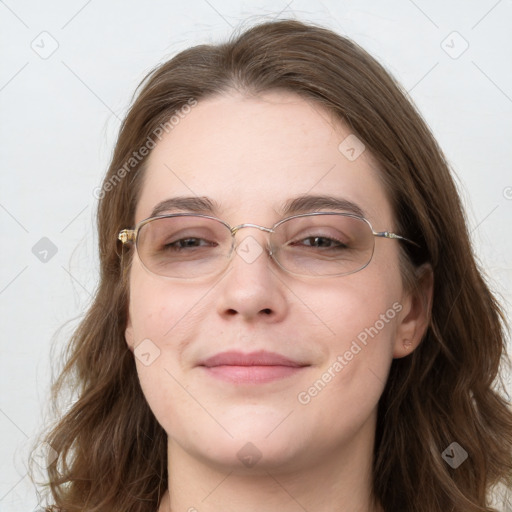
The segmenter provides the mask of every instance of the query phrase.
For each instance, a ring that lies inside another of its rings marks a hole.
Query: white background
[[[89,303],[97,281],[96,239],[94,214],[97,203],[93,195],[107,167],[119,125],[137,84],[152,67],[190,45],[223,41],[242,20],[262,21],[274,17],[312,20],[354,39],[382,62],[406,88],[440,142],[457,177],[477,253],[494,290],[503,298],[510,318],[512,295],[512,68],[512,0],[449,1],[445,0],[337,1],[282,0],[259,2],[223,0],[154,1],[150,2],[82,0],[38,1],[0,0],[0,224],[1,228],[0,259],[1,356],[0,361],[0,512],[32,511],[38,503],[26,473],[27,450],[43,422],[52,365],[51,345],[62,346]],[[57,247],[57,254],[42,263],[31,250],[45,236]]]

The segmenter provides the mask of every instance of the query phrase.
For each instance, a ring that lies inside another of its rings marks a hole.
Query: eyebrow
[[[326,209],[332,211],[337,211],[354,214],[360,216],[365,217],[365,213],[363,209],[355,203],[346,199],[328,195],[303,195],[287,200],[279,211],[279,213],[282,217],[291,215],[311,212]],[[191,197],[175,197],[166,199],[158,203],[152,210],[150,217],[154,217],[165,213],[169,213],[177,210],[218,216],[218,212],[220,208],[218,203],[209,197],[189,196]]]
[[[193,196],[189,197],[175,197],[166,199],[158,203],[152,210],[150,217],[154,217],[169,212],[179,210],[183,210],[196,213],[202,213],[212,215],[216,215],[219,208],[218,204],[213,200],[205,196],[201,197],[197,196]]]
[[[303,195],[287,200],[281,212],[283,216],[291,215],[310,212],[325,209],[347,213],[351,213],[360,216],[364,217],[365,213],[363,209],[355,203],[346,199],[328,195]]]

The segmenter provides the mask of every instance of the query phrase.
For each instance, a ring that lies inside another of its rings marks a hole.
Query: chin
[[[296,446],[291,446],[289,440],[281,439],[273,441],[253,439],[253,441],[237,439],[233,439],[226,443],[222,443],[212,448],[201,450],[201,447],[195,447],[199,451],[198,455],[207,460],[209,464],[221,468],[226,471],[232,471],[238,474],[260,474],[265,475],[269,472],[279,469],[281,471],[287,467],[291,468],[296,465],[296,460],[301,457]]]
[[[237,424],[223,423],[233,438],[222,427],[200,431],[196,428],[191,430],[192,434],[188,439],[175,439],[188,453],[208,464],[227,471],[256,474],[288,467],[292,468],[303,455],[302,451],[310,444],[306,442],[304,430],[291,431],[282,424],[278,426],[278,422],[268,421],[259,421],[253,417]]]

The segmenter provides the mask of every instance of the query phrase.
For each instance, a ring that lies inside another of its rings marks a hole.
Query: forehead
[[[231,224],[250,222],[272,223],[278,220],[290,199],[307,195],[333,196],[357,205],[371,222],[378,219],[391,223],[390,205],[380,179],[378,165],[367,150],[358,155],[364,147],[347,126],[338,121],[322,106],[289,92],[271,92],[253,98],[237,94],[218,96],[199,101],[157,144],[148,157],[143,184],[136,212],[136,223],[149,217],[158,203],[173,197],[205,197],[212,200],[216,213]]]

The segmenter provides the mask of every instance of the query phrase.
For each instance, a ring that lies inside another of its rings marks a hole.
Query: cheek
[[[368,272],[368,280],[348,276],[344,277],[336,286],[324,287],[322,295],[317,297],[314,303],[310,304],[317,312],[329,329],[329,333],[323,340],[326,352],[322,362],[308,386],[302,389],[297,398],[302,405],[312,404],[320,415],[327,414],[325,410],[332,410],[333,406],[349,414],[334,420],[344,422],[350,418],[356,425],[358,416],[364,417],[375,407],[383,391],[393,356],[396,328],[402,306],[399,301],[400,290],[388,282],[372,278]]]
[[[130,317],[134,348],[134,355],[141,387],[149,405],[158,420],[168,432],[172,430],[176,412],[180,411],[180,421],[186,421],[186,417],[190,412],[190,397],[185,390],[187,384],[184,376],[190,361],[185,361],[183,354],[187,347],[200,337],[208,311],[212,310],[205,297],[205,287],[191,284],[178,284],[156,278],[139,269],[132,271],[130,291]]]
[[[204,287],[199,287],[192,284],[185,285],[174,283],[150,275],[142,270],[132,271],[130,293],[130,305],[129,309],[135,347],[144,340],[148,338],[161,348],[165,348],[169,345],[178,342],[180,337],[175,334],[185,331],[193,332],[203,311],[202,302],[204,294]]]
[[[326,284],[315,294],[309,293],[308,305],[328,329],[329,347],[338,351],[350,349],[351,341],[357,340],[363,344],[377,337],[388,342],[392,340],[399,312],[403,309],[399,302],[401,295],[401,288],[390,280],[380,279],[369,271],[366,275],[362,273],[343,277],[336,281]],[[369,342],[366,347],[371,350]]]

